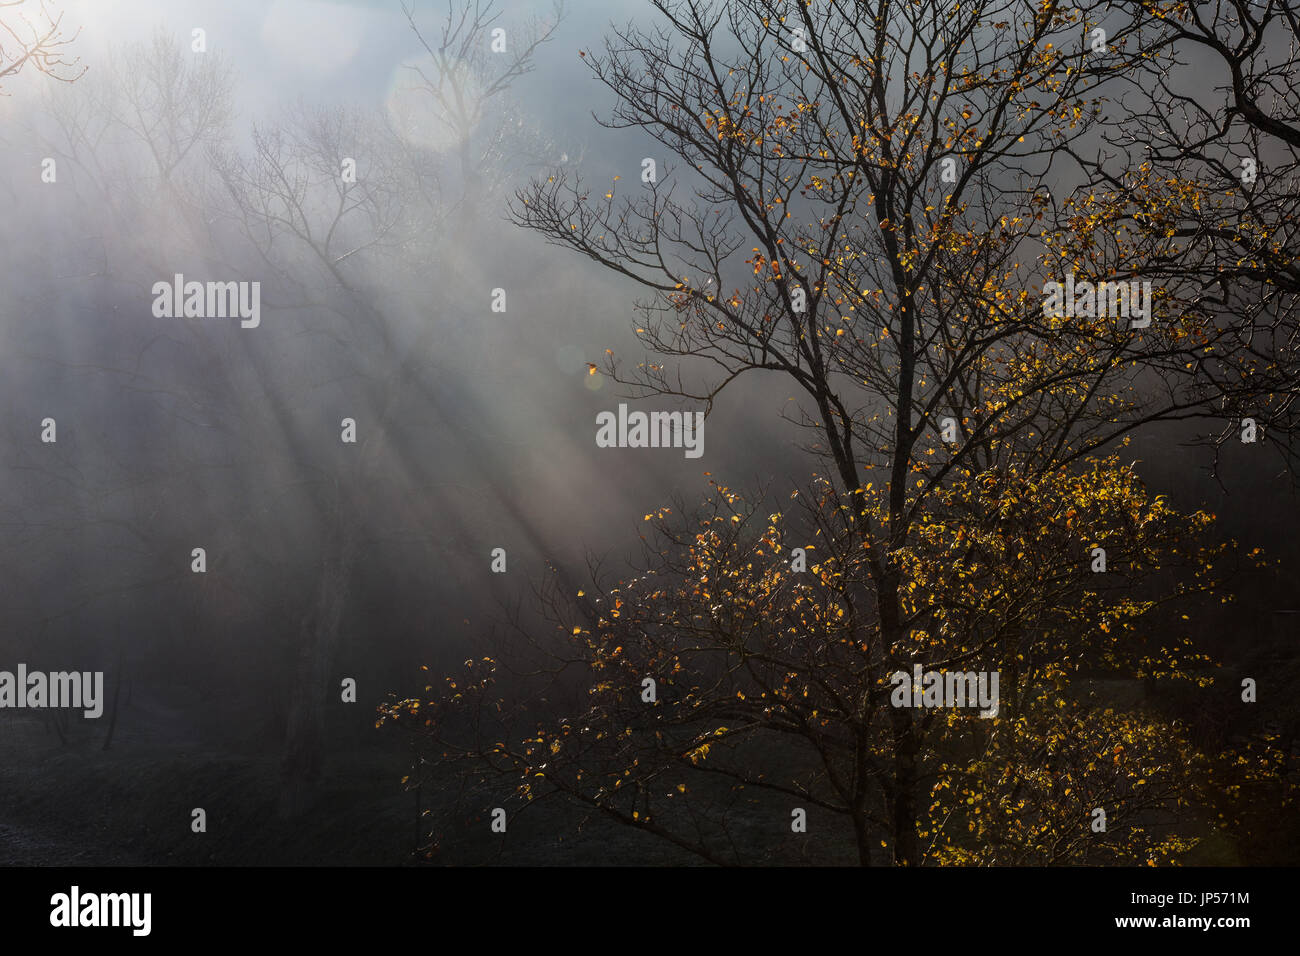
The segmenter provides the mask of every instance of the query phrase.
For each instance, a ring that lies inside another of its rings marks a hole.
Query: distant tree
[[[18,393],[49,396],[57,382],[82,399],[75,421],[58,412],[59,441],[45,444],[28,427],[14,426],[7,445],[8,483],[5,510],[17,569],[27,585],[13,590],[5,612],[28,628],[18,642],[30,653],[61,652],[108,667],[112,704],[103,723],[90,722],[111,743],[124,670],[166,658],[159,646],[122,624],[128,617],[143,630],[148,615],[192,611],[188,557],[195,538],[185,520],[157,521],[179,484],[189,479],[201,454],[181,443],[163,447],[142,438],[156,409],[183,394],[173,369],[153,377],[137,362],[146,345],[123,360],[121,330],[101,321],[78,326],[86,317],[116,317],[122,290],[146,291],[159,276],[172,273],[161,246],[192,249],[197,239],[179,204],[169,209],[167,241],[138,224],[151,203],[176,200],[203,161],[203,146],[226,135],[229,72],[217,55],[190,66],[167,54],[169,39],[159,34],[151,43],[128,46],[109,67],[86,76],[60,68],[57,78],[79,82],[46,86],[36,109],[23,111],[12,125],[25,146],[58,163],[57,188],[38,186],[39,229],[20,213],[9,218],[5,244],[13,297],[46,304],[50,320],[27,333],[16,327],[8,346],[36,370],[28,382],[9,382]],[[111,403],[108,397],[124,397],[122,419],[135,427],[104,433],[94,427]],[[151,100],[127,95],[126,84],[161,91]],[[210,93],[206,103],[195,100],[192,68]],[[65,45],[52,17],[44,42]],[[205,540],[214,561],[222,554],[214,535]],[[134,600],[148,590],[157,598],[143,607]],[[46,65],[59,66],[55,53]]]
[[[413,86],[409,88],[425,106],[419,115],[438,128],[436,134],[456,157],[457,173],[463,188],[463,208],[457,220],[463,225],[482,214],[484,202],[512,181],[520,163],[535,163],[547,147],[531,120],[509,99],[509,91],[535,69],[536,56],[542,45],[551,40],[565,15],[563,0],[553,0],[550,16],[533,18],[507,29],[495,0],[472,0],[450,4],[436,35],[420,25],[413,6],[405,3],[402,8],[410,29],[427,56],[407,66]],[[504,50],[495,52],[492,43],[499,42]]]
[[[509,91],[553,32],[556,22],[513,25],[490,3],[457,1],[442,33],[418,32],[429,59],[402,80],[452,120],[450,151],[423,142],[402,101],[384,111],[297,105],[252,126],[245,140],[231,130],[231,65],[217,49],[196,57],[166,32],[116,49],[91,82],[51,94],[32,124],[38,144],[59,163],[61,188],[42,201],[97,211],[65,220],[86,224],[75,245],[93,248],[92,261],[50,278],[90,280],[105,304],[124,294],[137,303],[158,279],[238,277],[260,281],[266,325],[246,335],[211,321],[177,318],[102,344],[91,373],[118,383],[131,408],[149,405],[169,431],[163,450],[74,480],[110,523],[165,569],[164,583],[203,581],[207,604],[197,618],[212,626],[219,610],[283,638],[266,651],[278,675],[272,697],[284,700],[281,812],[291,816],[307,807],[324,770],[327,713],[350,612],[356,612],[366,573],[380,573],[395,541],[430,550],[455,534],[465,509],[448,509],[446,535],[410,523],[438,513],[427,501],[415,503],[414,484],[428,495],[424,464],[394,436],[436,433],[443,448],[477,446],[474,423],[445,403],[457,391],[445,348],[462,295],[449,261],[465,240],[455,221],[476,189],[475,202],[518,181],[511,163],[543,161],[536,129],[511,102]],[[507,498],[497,476],[475,477],[476,457],[468,451],[440,461],[436,478]],[[313,404],[339,402],[358,421],[355,453],[339,456],[339,424],[304,411],[306,395]],[[184,558],[196,541],[206,544],[212,575],[194,579]],[[504,22],[511,30],[506,55],[489,54],[490,29]],[[23,456],[38,461],[44,479],[68,477],[48,452]],[[142,497],[96,494],[104,473]],[[153,521],[158,511],[191,500],[170,523]],[[67,504],[45,502],[45,513],[60,516]],[[500,509],[522,519],[517,504],[506,500]]]
[[[329,680],[343,640],[342,621],[361,568],[373,559],[371,552],[389,500],[375,495],[389,475],[410,473],[414,465],[392,436],[401,423],[423,415],[473,464],[474,431],[443,403],[436,379],[456,376],[455,369],[439,368],[441,344],[451,323],[431,321],[430,302],[452,312],[457,297],[452,278],[430,269],[463,245],[466,210],[512,179],[505,156],[539,158],[536,132],[510,104],[506,92],[528,70],[539,46],[550,39],[563,11],[558,3],[551,23],[525,25],[499,57],[487,52],[499,15],[493,2],[453,3],[436,42],[428,39],[407,7],[407,21],[427,53],[414,93],[433,100],[432,121],[447,126],[440,141],[456,148],[440,150],[422,140],[418,126],[431,118],[399,106],[378,117],[345,108],[298,109],[276,124],[254,126],[251,151],[225,150],[216,161],[232,223],[259,264],[275,277],[276,307],[302,313],[301,334],[317,338],[316,369],[349,386],[353,406],[366,412],[356,453],[342,466],[322,447],[296,441],[289,470],[312,487],[313,526],[323,530],[315,577],[296,636],[280,805],[285,816],[299,812],[322,772],[325,703]],[[284,434],[295,432],[294,394],[278,385],[264,393]],[[507,512],[528,525],[489,467],[480,482]],[[421,299],[414,318],[409,304],[387,290],[405,289]],[[443,460],[440,478],[471,483]]]

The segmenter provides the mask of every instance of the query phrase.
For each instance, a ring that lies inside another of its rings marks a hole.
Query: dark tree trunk
[[[351,519],[341,507],[336,526],[335,546],[329,548],[318,575],[312,606],[305,617],[301,630],[290,695],[284,753],[281,766],[281,781],[278,813],[283,820],[303,814],[309,807],[313,792],[323,776],[325,707],[328,696],[328,676],[339,645],[342,615],[347,596],[352,557]]]
[[[119,701],[122,685],[122,667],[121,656],[120,653],[114,681],[114,688],[110,711],[110,717],[105,738],[102,749],[106,752],[110,749],[114,736],[119,710]]]
[[[894,746],[894,792],[893,807],[894,857],[896,865],[913,866],[918,864],[920,855],[917,831],[917,801],[916,796],[918,739],[911,708],[894,708],[892,714]]]

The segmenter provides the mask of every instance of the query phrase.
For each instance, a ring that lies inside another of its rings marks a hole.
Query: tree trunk
[[[871,833],[868,823],[862,814],[854,812],[853,817],[855,837],[859,858],[859,865],[864,867],[871,866]]]
[[[122,668],[121,655],[119,655],[114,682],[114,688],[110,712],[110,717],[105,738],[102,749],[106,751],[110,750],[114,735],[118,716],[120,695],[122,684]]]
[[[917,832],[917,801],[916,796],[918,739],[911,708],[892,708],[892,718],[894,745],[894,788],[893,803],[894,859],[897,866],[913,866],[919,863],[919,842]]]
[[[312,792],[321,779],[323,770],[325,706],[328,695],[328,675],[338,649],[343,609],[346,601],[352,558],[352,516],[344,516],[341,507],[336,526],[335,547],[329,548],[318,576],[312,606],[304,618],[290,695],[284,753],[281,766],[281,782],[278,813],[281,819],[290,819],[305,812],[310,805]]]

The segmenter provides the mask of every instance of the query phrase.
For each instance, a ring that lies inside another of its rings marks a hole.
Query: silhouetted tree
[[[824,465],[806,527],[819,531],[806,579],[792,572],[780,514],[742,538],[751,517],[726,489],[652,552],[661,559],[633,580],[602,584],[545,599],[570,642],[547,645],[548,674],[568,670],[578,712],[557,722],[523,710],[524,729],[494,717],[525,707],[491,692],[497,667],[526,668],[500,653],[430,697],[386,709],[430,735],[424,759],[442,774],[449,760],[482,779],[514,774],[523,797],[556,791],[717,862],[737,859],[723,796],[710,812],[684,808],[684,771],[723,777],[846,817],[865,865],[878,841],[898,863],[1156,860],[1184,851],[1202,757],[1153,715],[1109,709],[1082,682],[1093,671],[1181,678],[1202,659],[1175,621],[1156,625],[1165,603],[1214,586],[1207,514],[1176,515],[1115,457],[1133,433],[1164,421],[1201,420],[1217,430],[1246,395],[1268,405],[1295,393],[1300,364],[1268,361],[1205,299],[1194,267],[1172,266],[1141,308],[1140,284],[1128,310],[1054,302],[1048,282],[1131,283],[1151,275],[1150,247],[1115,227],[1126,203],[1100,189],[1083,154],[1124,135],[1128,119],[1105,106],[1164,36],[1161,18],[1137,9],[1098,48],[1093,33],[1108,4],[989,2],[975,4],[657,0],[661,29],[620,29],[585,62],[619,100],[608,126],[642,132],[682,166],[635,183],[593,187],[560,170],[516,194],[515,221],[639,284],[637,336],[651,356],[628,371],[612,356],[605,371],[638,395],[711,402],[742,374],[777,372],[800,394],[798,421]],[[895,706],[888,675],[933,670],[1001,672],[1003,704],[996,718]],[[805,762],[795,772],[762,743],[783,734]],[[1114,837],[1092,833],[1089,816],[1098,807],[1123,825]],[[657,705],[640,698],[645,677],[662,682]],[[1093,567],[1097,547],[1107,550],[1107,574]]]

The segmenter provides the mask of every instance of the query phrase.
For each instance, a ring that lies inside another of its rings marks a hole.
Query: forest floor
[[[242,754],[204,744],[197,733],[188,733],[166,714],[149,712],[122,724],[110,750],[103,750],[101,733],[71,731],[64,742],[36,716],[9,714],[0,726],[0,865],[231,865],[389,866],[427,863],[447,865],[696,865],[701,859],[654,836],[556,802],[540,800],[522,807],[507,794],[441,792],[435,799],[402,788],[407,758],[394,740],[377,734],[371,746],[328,756],[324,776],[304,813],[289,821],[278,817],[279,759],[273,748]],[[807,834],[790,834],[788,803],[746,791],[735,799],[728,842],[743,849],[746,864],[855,865],[857,852],[841,824],[810,807]],[[1188,864],[1240,865],[1245,856],[1258,863],[1281,862],[1257,858],[1268,846],[1243,847],[1227,834],[1206,830]],[[508,835],[492,833],[486,808],[498,803],[509,808]],[[438,848],[428,855],[415,853],[432,824]],[[194,833],[191,826],[195,807],[206,812],[206,832]],[[165,736],[136,728],[171,727]],[[422,821],[421,808],[433,815]]]
[[[429,842],[418,833],[417,794],[399,785],[405,769],[402,753],[382,752],[332,755],[307,812],[289,822],[278,817],[279,760],[275,755],[241,755],[118,740],[107,753],[94,738],[62,744],[33,720],[8,725],[0,745],[0,866],[227,865],[389,866],[429,863],[447,865],[695,865],[700,859],[657,838],[555,802],[539,800],[523,809],[514,800],[502,800],[511,814],[506,835],[493,834],[485,807],[494,802],[488,794],[446,797],[437,805],[423,804],[441,824],[436,852],[416,855],[416,845]],[[851,847],[821,838],[800,841],[788,832],[788,814],[739,812],[731,836],[739,846],[770,846],[752,857],[752,863],[854,862]],[[206,812],[206,833],[191,831],[192,811],[199,806]]]
[[[98,739],[60,741],[44,733],[38,721],[11,722],[0,739],[0,865],[293,865],[390,865],[403,862],[410,849],[412,803],[397,785],[401,764],[390,754],[341,758],[331,763],[315,803],[321,809],[290,823],[277,819],[278,761],[271,755],[241,755],[145,741],[117,740],[107,753]],[[206,812],[206,832],[194,833],[191,827],[195,807]]]

